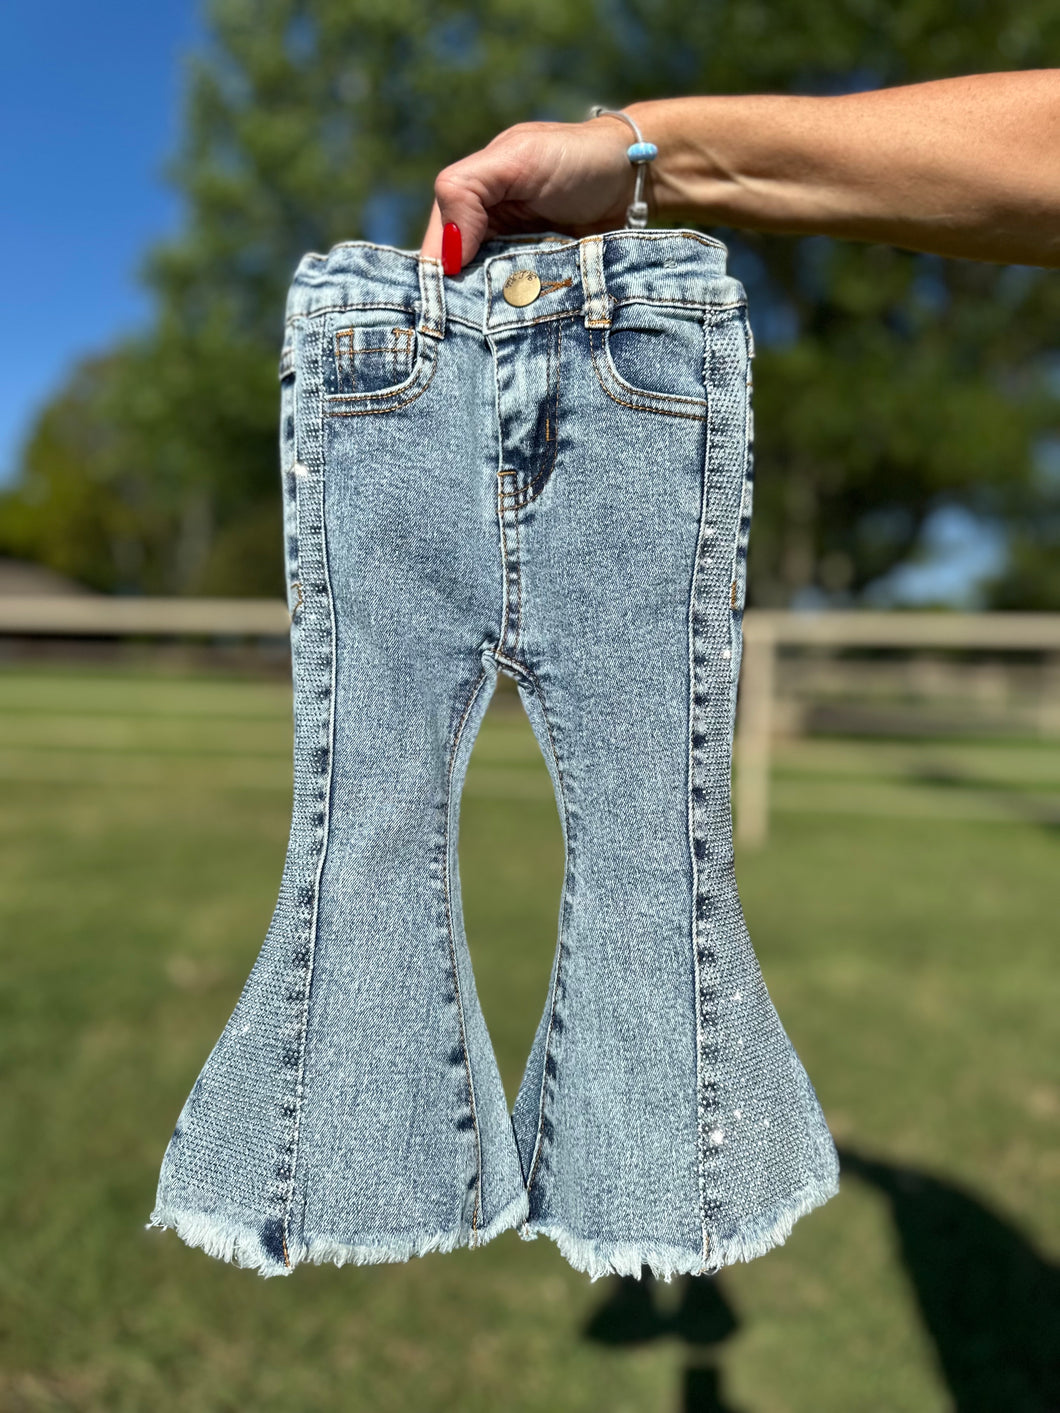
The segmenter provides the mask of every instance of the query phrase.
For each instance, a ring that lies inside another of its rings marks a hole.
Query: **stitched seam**
[[[709,473],[712,448],[711,427],[708,419],[705,431],[704,456],[701,473],[701,502],[693,571],[687,613],[688,729],[687,766],[687,834],[692,876],[691,905],[691,945],[693,973],[696,1063],[695,1110],[695,1146],[703,1257],[704,1266],[707,1262],[709,1245],[707,1226],[706,1177],[703,1155],[703,1128],[702,1099],[704,1087],[703,1056],[704,1037],[701,1010],[701,991],[702,981],[699,954],[700,919],[699,914],[700,869],[696,851],[696,813],[694,799],[695,763],[695,737],[697,728],[696,659],[697,632],[696,627],[697,592],[710,494]]]
[[[564,836],[566,841],[564,877],[560,903],[561,924],[557,941],[556,972],[551,994],[549,1019],[544,1046],[538,1124],[530,1170],[526,1183],[526,1190],[529,1195],[535,1176],[542,1146],[545,1092],[557,996],[562,973],[564,953],[562,919],[567,896],[570,870],[570,823],[566,785],[544,696],[537,676],[525,663],[495,652],[494,657],[521,672],[529,679],[540,705],[560,784],[564,821]]]
[[[726,355],[712,335],[717,329],[727,336],[733,322],[708,312],[705,375],[709,404],[700,523],[692,582],[690,637],[691,713],[690,757],[693,770],[696,763],[696,734],[725,742],[724,770],[706,772],[699,784],[689,779],[690,847],[703,846],[703,870],[694,857],[693,941],[696,989],[697,1093],[697,1152],[703,1232],[704,1267],[711,1242],[710,1221],[718,1215],[719,1200],[708,1196],[707,1175],[725,1164],[725,1153],[709,1142],[709,1132],[719,1115],[719,1091],[723,1077],[717,1061],[726,1037],[719,1027],[717,939],[711,929],[717,917],[716,892],[718,884],[734,886],[732,866],[731,806],[728,793],[731,767],[733,695],[731,673],[726,688],[727,730],[714,701],[714,679],[697,688],[696,668],[710,670],[714,635],[721,639],[721,615],[713,612],[716,591],[722,587],[724,567],[701,543],[717,480],[722,503],[726,503],[727,464],[738,433],[719,406],[733,378]],[[725,858],[717,859],[707,839],[719,839],[725,847]],[[732,619],[728,614],[728,629],[723,638],[732,644]]]
[[[504,642],[507,632],[510,613],[508,548],[505,520],[505,505],[502,497],[503,479],[506,475],[514,474],[504,467],[504,447],[503,422],[501,410],[500,385],[496,344],[487,328],[479,330],[490,352],[490,359],[493,376],[493,409],[494,429],[497,441],[498,470],[496,483],[498,495],[496,508],[501,565],[502,601],[501,609],[500,642]]]
[[[580,309],[575,308],[555,310],[534,320],[512,320],[505,324],[490,326],[490,331],[505,332],[509,330],[548,321],[573,317],[580,314]],[[483,322],[470,320],[455,312],[450,312],[447,316],[449,323],[458,324],[479,334],[484,334]],[[681,302],[682,307],[721,309],[740,308],[745,307],[745,301],[712,304],[705,306],[700,302]],[[610,320],[597,322],[584,320],[587,327],[609,327]],[[678,304],[680,301],[666,300],[666,304]],[[631,301],[620,301],[624,304]]]
[[[748,424],[750,400],[746,395],[744,419],[744,462],[741,477],[740,497],[735,522],[731,554],[731,583],[730,604],[735,611],[738,607],[739,550],[743,532],[744,512],[747,496],[748,434]],[[732,655],[730,659],[730,677],[736,660],[736,623],[734,614],[730,620],[731,637],[730,648]]]
[[[299,1059],[295,1091],[295,1114],[290,1146],[290,1170],[282,1226],[282,1241],[285,1263],[290,1268],[291,1264],[288,1249],[289,1227],[296,1182],[300,1142],[310,998],[319,918],[320,887],[330,839],[331,799],[333,782],[337,645],[335,611],[328,556],[325,511],[325,500],[323,407],[321,398],[318,402],[318,428],[320,547],[323,580],[328,605],[330,633],[330,683],[327,744],[328,758],[326,787],[322,803],[324,819],[313,888],[313,910],[307,942],[308,957],[305,968],[304,992],[298,1041]],[[322,338],[316,340],[315,369],[318,387],[322,376]]]
[[[522,319],[516,318],[490,323],[489,328],[493,331],[504,331],[532,326],[541,323],[570,317],[580,313],[580,307],[571,307],[551,311],[532,319]],[[480,325],[471,325],[479,330]]]
[[[521,546],[520,523],[517,506],[514,514],[516,585],[517,593],[515,611],[515,631],[512,646],[513,654],[518,648],[522,624],[523,589]]]
[[[590,351],[592,363],[600,384],[607,395],[619,404],[638,410],[651,411],[688,420],[706,421],[706,412],[695,414],[649,403],[633,403],[619,396],[608,386],[602,373],[597,357],[592,335],[590,335]],[[661,394],[652,394],[656,397],[672,396]],[[706,408],[705,400],[702,405]]]
[[[640,239],[652,241],[663,239],[682,239],[693,240],[717,248],[726,249],[724,243],[705,236],[697,232],[671,230],[648,232],[624,231],[616,233],[624,240],[635,240]]]
[[[748,350],[744,388],[744,459],[738,510],[734,537],[730,602],[733,611],[730,617],[730,676],[735,688],[737,656],[742,654],[742,613],[746,602],[747,574],[746,554],[749,541],[750,519],[747,508],[753,472],[752,389],[753,385],[751,344],[752,338],[750,325],[746,313],[743,317]],[[739,594],[740,558],[741,542],[744,548],[743,591],[742,600]]]
[[[746,300],[719,302],[697,300],[684,300],[667,296],[654,297],[614,299],[614,307],[646,305],[650,307],[681,307],[694,308],[702,311],[718,309],[742,308],[746,306]]]
[[[359,301],[353,304],[345,303],[325,305],[306,311],[301,311],[286,318],[285,329],[298,322],[316,318],[324,314],[356,312],[362,310],[386,309],[414,317],[416,312],[413,307],[393,301]]]
[[[562,324],[560,324],[557,334],[556,377],[556,385],[554,397],[553,422],[556,432],[553,442],[552,456],[548,464],[538,472],[526,486],[510,491],[502,490],[502,496],[510,503],[514,503],[516,509],[522,508],[535,498],[551,475],[558,453],[558,416],[562,370],[561,352]],[[552,346],[550,341],[547,352],[548,356],[546,382],[551,394],[551,350]]]
[[[498,508],[500,519],[502,564],[504,589],[503,620],[500,639],[502,645],[512,631],[511,626],[514,621],[513,649],[518,642],[521,621],[522,589],[519,529],[518,515],[514,513],[519,507],[506,505],[501,477],[508,475],[515,476],[516,472],[512,470],[504,470],[499,473],[498,484]],[[510,552],[512,548],[507,519],[508,509],[513,509],[514,545],[514,555]],[[511,569],[513,556],[515,571],[515,590],[514,605],[509,591],[512,581]]]
[[[472,1216],[472,1235],[477,1232],[482,1194],[482,1156],[481,1139],[465,1025],[463,1001],[460,988],[450,893],[450,814],[452,806],[452,780],[456,756],[466,722],[481,689],[488,676],[483,670],[465,706],[450,748],[447,772],[447,788],[444,839],[445,867],[443,876],[449,951],[454,991],[456,997],[461,1041],[464,1057],[469,1101],[476,1139],[477,1171],[476,1193]]]
[[[402,360],[406,361],[410,368],[414,368],[415,348],[415,329],[407,326],[396,326],[392,329],[393,339],[392,351],[393,374],[396,380],[402,371]]]

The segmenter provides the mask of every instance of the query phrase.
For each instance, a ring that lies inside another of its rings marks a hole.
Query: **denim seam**
[[[517,508],[513,510],[511,527],[514,533],[514,546],[506,521],[507,511],[511,508],[501,499],[498,504],[501,518],[506,594],[504,621],[500,641],[502,646],[511,634],[513,652],[517,649],[521,630],[522,608],[522,590],[520,530]],[[512,599],[507,596],[507,588],[513,583],[512,562],[514,560],[514,609]]]
[[[506,522],[506,505],[503,492],[504,478],[516,474],[513,470],[504,467],[504,442],[500,400],[500,384],[498,366],[497,349],[488,330],[479,330],[490,350],[493,379],[494,405],[493,409],[494,423],[497,439],[498,468],[496,480],[497,488],[496,510],[498,527],[498,540],[501,562],[502,597],[498,643],[503,644],[507,636],[509,620],[511,615],[509,548]]]
[[[720,1107],[718,1059],[718,941],[713,928],[719,864],[731,867],[732,836],[729,794],[731,776],[732,682],[726,676],[726,728],[722,760],[710,760],[708,738],[720,720],[719,703],[710,704],[720,685],[713,653],[723,642],[732,645],[731,614],[714,600],[724,590],[720,563],[710,549],[718,518],[713,506],[716,482],[723,498],[733,434],[725,425],[725,396],[730,378],[728,358],[715,333],[733,321],[727,313],[708,309],[704,375],[708,404],[699,535],[697,539],[690,606],[690,764],[689,795],[693,881],[693,959],[696,982],[697,1101],[696,1106],[696,1144],[703,1229],[704,1267],[711,1258],[711,1221],[719,1215],[717,1200],[708,1197],[707,1174],[723,1160],[722,1146],[710,1137]],[[699,746],[704,748],[705,771],[697,772]],[[725,612],[726,625],[723,638],[720,613]],[[724,860],[716,851],[724,846]]]
[[[512,644],[512,650],[513,654],[518,650],[523,626],[523,598],[524,588],[522,574],[522,560],[521,529],[517,506],[513,518],[515,534],[515,560],[517,593],[515,617],[515,632]]]
[[[328,557],[326,523],[326,488],[324,459],[323,368],[323,329],[318,325],[312,336],[313,375],[309,386],[315,390],[316,417],[314,458],[319,478],[320,556],[328,611],[330,672],[328,707],[327,761],[321,802],[324,816],[313,884],[312,912],[304,949],[303,985],[298,1040],[298,1063],[289,1144],[288,1183],[283,1207],[282,1244],[285,1266],[290,1267],[290,1220],[296,1185],[304,1089],[310,998],[319,914],[320,887],[329,844],[333,771],[337,656],[336,649],[336,620]],[[301,549],[301,522],[299,518],[299,543]]]
[[[582,311],[580,306],[555,310],[532,319],[512,319],[502,323],[494,323],[489,326],[492,332],[503,332],[530,327],[541,323],[554,321],[577,316]],[[482,329],[477,324],[475,328]]]
[[[632,296],[623,300],[611,295],[613,309],[630,306],[672,307],[689,308],[705,311],[709,309],[727,309],[744,307],[746,300],[724,301],[684,300],[667,296],[648,295],[643,297]]]
[[[623,241],[628,240],[632,241],[641,240],[656,241],[662,239],[683,239],[690,240],[716,248],[727,249],[724,243],[696,232],[675,230],[641,231],[633,231],[623,230],[620,234]]]
[[[739,556],[744,540],[744,528],[750,476],[752,449],[750,364],[749,359],[744,381],[744,452],[739,501],[732,547],[730,605],[730,679],[734,690],[736,685],[736,671],[739,655],[743,605],[746,597],[746,569],[744,575],[743,593],[741,595]]]
[[[562,323],[557,331],[557,343],[554,406],[555,414],[552,420],[556,431],[553,441],[552,457],[548,464],[543,468],[523,487],[501,492],[506,502],[517,510],[523,508],[537,498],[553,472],[558,454],[558,418],[562,371]],[[552,397],[552,357],[550,340],[547,351],[546,384],[548,390],[547,397]],[[548,416],[546,411],[546,426]]]
[[[608,384],[601,369],[592,333],[590,333],[590,355],[597,378],[606,394],[615,402],[633,409],[681,418],[686,420],[705,421],[707,415],[705,410],[701,413],[694,413],[646,402],[635,403],[620,397]],[[637,390],[630,386],[630,390],[643,397],[659,398],[668,397],[678,397],[679,395],[652,393],[647,390]],[[627,386],[620,380],[617,385],[623,388]],[[706,408],[706,403],[698,404]],[[612,376],[608,370],[608,377]]]
[[[331,313],[351,313],[363,310],[388,310],[414,317],[416,311],[414,306],[393,301],[366,301],[346,302],[321,306],[308,311],[301,311],[285,318],[285,330],[297,323]]]
[[[477,1173],[476,1194],[472,1215],[472,1235],[477,1234],[479,1213],[482,1209],[482,1156],[480,1127],[474,1093],[474,1086],[466,1034],[463,1000],[460,987],[451,902],[450,871],[450,818],[452,807],[452,783],[454,764],[465,725],[479,693],[489,676],[484,670],[470,693],[451,743],[447,765],[447,779],[444,848],[445,858],[443,876],[449,953],[465,1068],[469,1103],[475,1132]]]
[[[504,332],[555,320],[581,316],[582,306],[578,307],[552,311],[535,319],[514,320],[490,326],[488,332]],[[705,307],[701,301],[681,301],[673,299],[660,300],[654,299],[641,301],[633,300],[616,301],[616,306],[632,303],[646,303],[677,307],[727,309],[744,307],[745,300],[712,303]],[[481,335],[485,332],[481,321],[475,322],[455,312],[448,312],[447,321],[464,327]],[[608,321],[585,321],[588,327],[607,327]]]
[[[688,843],[692,877],[691,902],[691,949],[693,968],[696,1070],[695,1103],[695,1152],[700,1224],[700,1240],[704,1266],[708,1259],[709,1242],[707,1229],[705,1172],[702,1156],[703,1117],[701,1108],[703,1091],[704,1043],[701,1003],[702,978],[700,964],[700,875],[697,851],[697,823],[694,794],[696,764],[697,700],[696,666],[698,645],[696,603],[703,544],[709,542],[709,473],[712,442],[708,420],[702,473],[700,513],[687,615],[688,669],[688,717],[689,721],[687,799]]]
[[[517,474],[514,470],[505,469],[498,473],[498,491],[497,506],[500,541],[503,590],[499,644],[503,646],[508,639],[513,620],[515,624],[513,647],[517,646],[520,630],[522,589],[518,514],[513,509],[514,547],[508,523],[508,511],[512,508],[507,503],[502,489],[504,477],[511,477]],[[513,585],[512,565],[514,560],[515,577],[514,614],[513,612],[513,596],[510,591]]]
[[[531,1190],[543,1144],[545,1096],[551,1055],[551,1043],[557,1000],[562,974],[564,955],[563,913],[567,897],[570,872],[570,822],[566,784],[545,697],[536,674],[523,662],[494,652],[495,659],[515,668],[527,677],[540,704],[559,781],[563,806],[563,830],[566,843],[564,877],[560,903],[560,924],[557,942],[556,969],[550,1000],[549,1021],[544,1044],[538,1123],[530,1169],[526,1182],[527,1194]],[[553,1068],[557,1068],[553,1058]]]

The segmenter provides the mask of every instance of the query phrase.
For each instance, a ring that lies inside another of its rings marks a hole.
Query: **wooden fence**
[[[858,647],[893,648],[909,651],[942,649],[1050,653],[1060,652],[1060,614],[1029,613],[823,612],[819,613],[749,610],[744,617],[744,639],[736,745],[735,802],[737,837],[742,844],[755,848],[767,839],[769,820],[769,789],[777,683],[777,654],[787,644],[836,650]]]
[[[799,613],[748,609],[743,622],[744,641],[736,743],[735,803],[737,836],[743,845],[760,846],[768,835],[771,756],[774,738],[778,650],[789,645],[837,650],[860,647],[912,650],[978,650],[992,652],[1060,653],[1060,614],[995,613],[991,614],[852,612]],[[88,594],[46,597],[16,595],[0,596],[0,635],[45,636],[185,636],[282,638],[289,634],[290,616],[283,600],[196,598],[127,598]]]

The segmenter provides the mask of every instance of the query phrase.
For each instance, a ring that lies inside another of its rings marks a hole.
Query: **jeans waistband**
[[[418,251],[361,240],[338,243],[326,255],[306,254],[298,265],[287,301],[287,322],[327,311],[349,308],[393,308],[417,313],[419,333],[444,338],[448,321],[456,321],[487,333],[559,317],[581,316],[588,326],[605,326],[615,304],[633,301],[703,305],[730,305],[745,302],[744,286],[726,272],[727,246],[693,229],[619,230],[575,238],[556,232],[488,239],[458,276],[443,276],[440,260],[421,257]],[[503,296],[504,283],[517,271],[531,271],[540,280],[540,290],[528,304],[512,305]]]

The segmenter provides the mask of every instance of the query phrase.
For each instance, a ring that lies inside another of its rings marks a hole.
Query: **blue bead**
[[[658,149],[655,144],[648,142],[637,142],[630,145],[627,150],[627,156],[631,162],[646,161],[654,159],[657,155]]]

